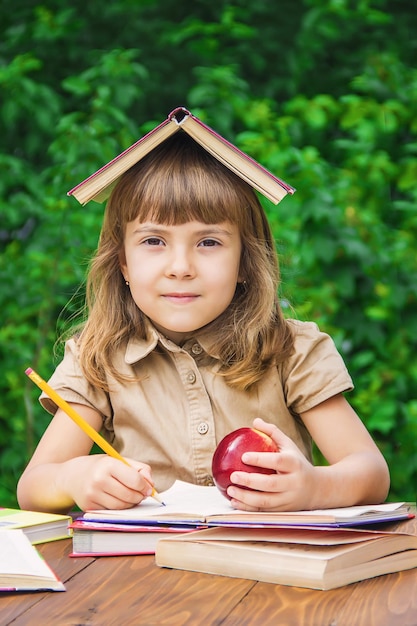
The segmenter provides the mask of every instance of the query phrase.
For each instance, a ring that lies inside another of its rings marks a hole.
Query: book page
[[[0,563],[0,575],[20,575],[47,578],[52,578],[50,569],[46,563],[21,530],[17,529],[11,530],[0,530],[0,552],[1,556]]]
[[[108,519],[130,521],[146,520],[199,521],[203,522],[210,518],[218,517],[234,520],[238,523],[247,523],[251,522],[260,524],[277,523],[324,523],[331,523],[337,520],[358,519],[363,515],[371,513],[377,516],[392,515],[394,518],[396,510],[400,508],[402,503],[392,503],[379,505],[359,506],[324,510],[292,512],[267,512],[253,513],[234,509],[229,502],[216,487],[199,486],[181,481],[176,481],[170,489],[160,494],[166,506],[161,505],[149,497],[137,506],[129,509],[119,510],[100,510],[90,511],[84,514],[84,519]]]
[[[148,498],[138,505],[129,509],[119,510],[100,510],[90,511],[83,515],[87,519],[92,519],[103,516],[108,517],[118,517],[131,520],[167,517],[189,517],[203,522],[209,515],[224,514],[232,514],[236,512],[225,497],[224,498],[216,487],[210,487],[195,485],[181,481],[176,481],[170,489],[160,494],[165,506],[156,502],[152,499]]]

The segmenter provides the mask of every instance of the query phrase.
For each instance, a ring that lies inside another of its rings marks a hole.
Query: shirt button
[[[186,377],[187,382],[192,384],[196,382],[196,375],[193,371],[189,370],[191,371],[187,372]]]
[[[205,422],[201,422],[198,426],[197,429],[199,434],[203,435],[207,433],[209,429],[209,425]]]
[[[199,355],[202,353],[203,349],[198,343],[195,343],[191,348],[191,352],[195,355]]]

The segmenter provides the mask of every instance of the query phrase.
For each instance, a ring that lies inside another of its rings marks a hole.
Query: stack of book
[[[390,522],[414,519],[413,507],[402,503],[349,507],[339,509],[282,513],[249,513],[235,510],[215,487],[203,487],[177,481],[172,488],[161,494],[166,507],[148,499],[132,509],[92,511],[87,512],[72,524],[73,534],[73,556],[154,553],[157,566],[319,589],[330,589],[376,576],[417,567],[417,524],[415,533],[401,532],[401,525],[393,532]]]
[[[324,528],[286,528],[266,529],[214,528],[197,532],[191,536],[161,540],[158,544],[156,554],[157,566],[189,570],[226,576],[251,579],[264,582],[326,590],[331,589],[377,576],[417,567],[417,536],[409,534],[347,529],[341,530]]]

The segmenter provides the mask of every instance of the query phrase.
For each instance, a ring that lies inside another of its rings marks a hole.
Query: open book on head
[[[255,513],[236,510],[215,486],[200,486],[177,480],[171,488],[161,494],[165,507],[148,498],[137,506],[129,509],[117,510],[98,510],[85,512],[82,519],[110,521],[120,523],[186,524],[193,526],[216,526],[269,527],[286,525],[291,526],[330,526],[339,527],[400,520],[410,518],[414,516],[410,506],[403,503],[388,503],[379,505],[357,506],[334,509],[292,512],[265,512]]]
[[[112,160],[68,192],[82,204],[86,204],[91,200],[98,202],[104,202],[109,196],[120,176],[176,132],[183,131],[190,136],[208,152],[246,182],[276,204],[287,194],[293,194],[295,189],[274,175],[253,159],[224,138],[183,107],[178,107],[170,113],[164,121]]]

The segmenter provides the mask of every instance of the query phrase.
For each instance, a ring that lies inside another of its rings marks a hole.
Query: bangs
[[[136,217],[141,221],[151,221],[168,225],[177,225],[192,221],[210,224],[226,221],[233,223],[238,223],[243,212],[247,206],[247,199],[237,192],[236,181],[230,182],[224,172],[219,171],[216,176],[212,170],[202,169],[193,165],[188,167],[186,173],[181,171],[172,171],[159,179],[154,177],[151,185],[147,185],[145,192],[141,194],[140,203],[137,204],[138,212]]]
[[[123,221],[129,222],[137,219],[141,222],[149,221],[169,225],[177,225],[192,221],[197,221],[208,224],[219,223],[226,221],[236,224],[242,223],[242,215],[258,200],[253,189],[190,138],[183,131],[179,131],[132,168],[122,177],[123,197],[119,196],[117,203]],[[114,191],[115,200],[118,195],[117,190],[118,185]]]

